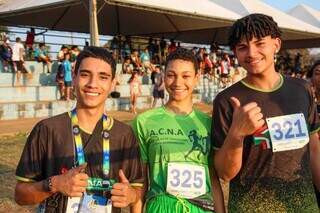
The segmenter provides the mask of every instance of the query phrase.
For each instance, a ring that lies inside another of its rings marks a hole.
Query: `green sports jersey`
[[[211,147],[210,135],[211,129],[211,118],[207,115],[197,110],[193,110],[190,114],[184,116],[175,114],[166,110],[164,106],[146,112],[140,115],[134,120],[133,127],[140,144],[141,155],[143,162],[147,164],[149,168],[150,180],[150,186],[147,195],[147,199],[160,195],[167,194],[167,178],[168,164],[176,163],[186,165],[198,165],[204,167],[205,185],[205,193],[197,197],[187,199],[192,203],[206,210],[213,210],[213,201],[209,171],[208,166]],[[181,178],[182,182],[188,183],[189,180]],[[194,184],[191,179],[189,184]],[[196,176],[190,176],[195,180]]]

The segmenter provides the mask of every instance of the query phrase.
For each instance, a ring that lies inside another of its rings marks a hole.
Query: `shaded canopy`
[[[106,35],[157,35],[169,37],[178,38],[183,32],[208,28],[213,28],[230,26],[234,20],[240,18],[239,15],[220,6],[208,0],[200,0],[196,1],[190,0],[164,0],[160,1],[152,0],[133,0],[119,1],[107,0],[105,1],[98,1],[98,13],[99,33]],[[45,0],[40,3],[36,0],[12,0],[0,6],[0,24],[10,26],[31,26],[44,27],[53,30],[77,32],[89,32],[88,2],[76,0]],[[200,42],[201,37],[197,40],[193,37],[186,36],[183,40],[189,42]],[[203,42],[207,43],[212,41],[212,34]]]
[[[254,12],[262,12],[273,16],[279,24],[284,33],[285,45],[289,40],[306,39],[313,39],[320,36],[320,29],[283,14],[275,9],[257,0],[179,0],[98,0],[98,13],[99,33],[106,35],[134,35],[172,38],[186,42],[207,44],[216,41],[221,44],[226,44],[227,40],[228,29],[234,21],[244,15]],[[0,5],[0,24],[10,26],[32,26],[43,27],[53,30],[76,32],[89,32],[88,0],[10,0]],[[302,47],[306,44],[301,43]]]
[[[300,4],[291,9],[287,12],[288,14],[314,26],[320,28],[320,11],[303,4]]]

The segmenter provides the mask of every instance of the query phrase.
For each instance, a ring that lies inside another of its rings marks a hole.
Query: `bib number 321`
[[[285,151],[290,150],[298,149],[304,147],[309,141],[309,135],[304,115],[302,113],[293,114],[289,115],[275,117],[271,118],[267,118],[267,123],[270,134],[272,145],[273,152]]]
[[[206,193],[206,179],[205,170],[203,166],[192,165],[188,164],[172,163],[168,163],[167,184],[167,192],[175,196],[191,199],[202,195]]]

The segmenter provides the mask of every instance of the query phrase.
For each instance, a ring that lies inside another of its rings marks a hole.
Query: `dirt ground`
[[[45,118],[32,118],[30,119],[24,119],[14,120],[0,121],[0,136],[11,136],[16,134],[30,132],[32,128],[36,123]],[[132,113],[128,111],[111,111],[107,114],[114,118],[124,122],[129,121],[134,119],[135,115]],[[202,103],[195,104],[196,108],[211,115],[211,105],[206,104]],[[138,110],[138,114],[144,111],[146,110]]]

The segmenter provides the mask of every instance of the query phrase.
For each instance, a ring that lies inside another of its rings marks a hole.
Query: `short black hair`
[[[165,70],[166,70],[168,65],[171,61],[178,60],[182,60],[191,62],[194,66],[195,72],[198,73],[199,68],[199,64],[197,59],[192,51],[185,48],[177,48],[176,50],[169,54],[169,55],[166,60],[165,66]]]
[[[107,49],[101,47],[89,46],[82,51],[80,53],[77,57],[76,63],[75,66],[75,74],[77,75],[81,62],[86,58],[93,58],[100,59],[107,63],[111,66],[112,76],[112,80],[115,76],[116,68],[116,63],[112,56],[108,51]]]
[[[311,67],[307,74],[307,78],[312,78],[313,75],[316,67],[319,65],[320,65],[320,60],[315,61],[314,63]]]
[[[254,37],[258,38],[259,39],[269,35],[273,38],[281,38],[281,31],[278,26],[276,22],[274,21],[272,17],[267,15],[258,13],[254,13],[237,20],[232,26],[229,32],[228,42],[231,49],[234,49],[237,44],[242,40],[245,39],[249,41]]]

